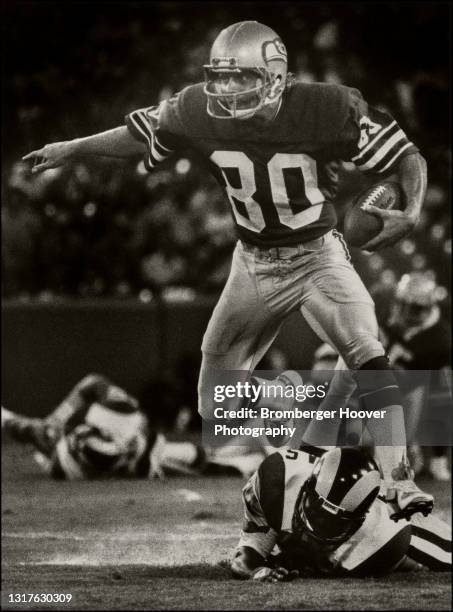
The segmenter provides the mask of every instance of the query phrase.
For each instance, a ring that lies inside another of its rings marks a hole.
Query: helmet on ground
[[[207,96],[207,111],[210,116],[221,119],[245,119],[253,116],[264,107],[278,104],[285,88],[287,76],[287,54],[285,46],[278,35],[270,28],[255,21],[242,21],[234,24],[222,30],[212,45],[209,64],[204,65],[205,75],[205,92]]]
[[[293,516],[292,525],[293,533],[298,536],[305,536],[325,545],[339,545],[357,531],[363,523],[370,508],[380,490],[380,474],[378,466],[366,450],[356,448],[336,448],[326,452],[315,462],[312,474],[302,487],[297,500]]]

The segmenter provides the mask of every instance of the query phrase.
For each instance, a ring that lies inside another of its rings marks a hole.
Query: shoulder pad
[[[174,134],[186,137],[190,137],[198,134],[202,135],[209,134],[209,117],[206,110],[207,106],[206,97],[203,90],[203,83],[199,83],[187,87],[177,94],[162,103],[159,115],[159,128],[164,131]]]
[[[345,124],[347,119],[362,98],[359,91],[342,85],[322,83],[296,83],[288,91],[288,100],[292,107],[290,110],[295,130],[304,132],[311,139],[329,142],[335,141]]]

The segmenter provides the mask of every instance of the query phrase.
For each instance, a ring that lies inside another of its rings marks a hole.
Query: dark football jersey
[[[385,330],[388,340],[387,350],[390,362],[393,367],[409,370],[436,370],[450,365],[451,361],[451,330],[449,324],[444,320],[440,319],[437,323],[426,329],[423,329],[413,335],[407,335],[396,330],[390,327]]]
[[[442,404],[451,406],[451,392],[447,375],[443,370],[451,367],[451,328],[447,321],[440,319],[434,324],[425,329],[416,330],[411,334],[409,329],[404,332],[391,327],[385,328],[386,348],[391,366],[397,370],[397,376],[400,387],[403,393],[408,393],[414,389],[422,386],[426,394],[424,399],[429,402],[430,411],[434,406],[434,398]]]
[[[340,161],[352,161],[363,171],[385,175],[393,170],[401,156],[418,151],[388,114],[368,106],[358,90],[339,85],[316,83],[295,83],[285,91],[278,114],[273,121],[265,123],[258,117],[243,121],[215,119],[207,114],[203,82],[189,87],[157,106],[136,110],[126,117],[126,122],[132,134],[147,145],[145,164],[149,171],[176,150],[189,147],[209,160],[213,173],[224,187],[230,202],[239,238],[250,244],[267,247],[299,244],[320,237],[336,225],[336,216],[333,204],[338,189],[338,173]]]

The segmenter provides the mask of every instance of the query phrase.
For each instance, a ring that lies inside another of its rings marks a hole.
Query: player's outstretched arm
[[[93,156],[101,156],[125,158],[143,154],[146,149],[144,144],[133,137],[126,126],[121,126],[107,131],[82,138],[48,144],[25,155],[22,160],[33,162],[32,173],[38,173],[48,169],[59,167],[77,159]]]
[[[241,579],[251,579],[256,581],[273,583],[291,580],[299,576],[299,572],[295,570],[288,570],[283,567],[272,567],[267,564],[265,559],[255,550],[248,546],[239,546],[236,550],[231,565],[231,569],[234,577]]]
[[[372,205],[366,205],[365,211],[380,216],[383,222],[383,227],[380,233],[360,248],[364,250],[371,251],[391,246],[408,234],[414,229],[418,222],[426,192],[427,182],[427,166],[425,160],[418,152],[402,158],[397,169],[397,179],[402,189],[406,203],[404,211],[380,209]]]

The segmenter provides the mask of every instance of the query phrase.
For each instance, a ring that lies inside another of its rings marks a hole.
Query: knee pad
[[[398,383],[394,373],[390,367],[387,356],[379,356],[368,361],[358,370],[354,374],[358,386],[360,402],[366,410],[379,410],[386,406],[395,405],[402,406],[402,399]]]

